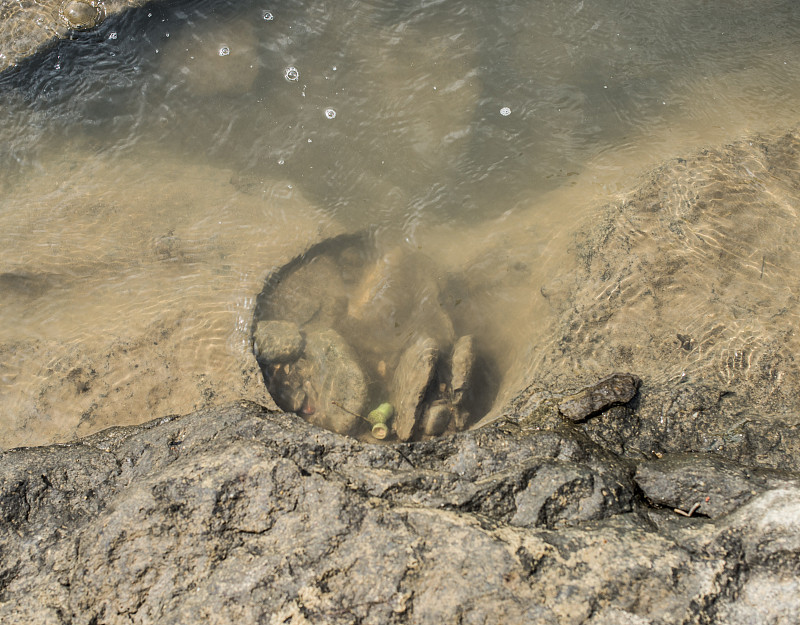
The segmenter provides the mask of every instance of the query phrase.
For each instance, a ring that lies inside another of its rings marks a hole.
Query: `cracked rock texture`
[[[594,383],[612,372],[631,372],[643,380],[631,412],[618,406],[586,422],[585,432],[600,444],[622,456],[635,458],[654,453],[713,452],[745,465],[800,470],[800,369],[797,364],[800,342],[796,324],[800,252],[796,215],[800,200],[800,128],[767,135],[755,134],[727,145],[699,150],[687,157],[670,160],[643,176],[641,183],[617,201],[597,211],[596,217],[574,234],[572,246],[579,267],[541,288],[557,319],[549,346],[533,351],[527,382],[537,385],[539,391],[528,393],[529,412],[543,396]]]
[[[202,623],[551,623],[555,624],[796,623],[800,618],[800,488],[796,474],[743,468],[713,455],[698,454],[636,462],[620,459],[592,442],[581,429],[558,416],[556,406],[540,411],[537,426],[523,419],[427,442],[392,446],[370,445],[317,428],[296,417],[243,402],[125,428],[113,428],[71,444],[6,451],[0,458],[0,622],[57,624]],[[700,475],[726,475],[709,504],[687,518],[671,510],[706,497]]]

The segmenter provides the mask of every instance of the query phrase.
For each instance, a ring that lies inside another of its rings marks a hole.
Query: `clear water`
[[[756,131],[792,126],[800,117],[800,5],[790,0],[689,2],[603,1],[484,3],[471,1],[375,2],[163,2],[110,18],[97,29],[60,42],[0,76],[0,352],[0,396],[3,446],[61,440],[116,423],[129,423],[234,397],[261,397],[255,385],[241,376],[253,303],[268,273],[325,236],[369,228],[377,252],[411,248],[433,258],[456,325],[480,334],[486,355],[502,379],[498,402],[520,387],[530,347],[543,338],[551,310],[534,294],[574,262],[568,250],[571,233],[600,205],[633,186],[646,169],[670,157]]]

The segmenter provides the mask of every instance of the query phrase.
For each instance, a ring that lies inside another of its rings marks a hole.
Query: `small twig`
[[[338,402],[332,400],[331,403],[349,414],[358,418],[368,421],[366,418],[361,415],[358,414],[353,412],[346,408]]]
[[[400,449],[396,447],[395,450],[411,467],[415,469],[417,468],[415,464],[407,457],[405,453],[403,453]]]
[[[697,510],[701,504],[697,501],[690,509],[688,512],[682,510],[677,508],[674,509],[674,512],[683,516],[687,517],[691,517]]]

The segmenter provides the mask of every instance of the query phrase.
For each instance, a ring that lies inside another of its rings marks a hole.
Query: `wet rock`
[[[459,338],[454,347],[451,364],[452,377],[451,378],[451,387],[453,399],[453,405],[459,407],[463,404],[465,399],[469,394],[471,387],[476,358],[474,339],[473,335],[466,335]]]
[[[171,623],[363,622],[471,622],[579,624],[791,623],[800,612],[796,566],[800,555],[800,488],[771,488],[716,519],[675,517],[677,524],[663,533],[644,517],[629,468],[562,421],[560,429],[507,431],[491,427],[423,443],[386,446],[366,444],[319,429],[295,417],[242,402],[179,417],[161,418],[139,427],[115,428],[68,445],[14,450],[0,454],[1,622],[43,623],[92,622],[120,625],[133,621]]]
[[[714,518],[730,512],[767,490],[791,486],[800,487],[800,482],[789,474],[779,471],[749,468],[713,454],[666,454],[661,459],[638,462],[634,478],[646,497],[655,504],[703,515]]]
[[[366,380],[353,351],[340,335],[332,330],[307,333],[305,359],[307,366],[300,372],[309,384],[306,413],[312,422],[321,425],[341,434],[351,433],[359,423],[360,417],[366,415],[367,387]]]
[[[508,522],[512,525],[524,527],[547,527],[551,528],[604,517],[609,509],[616,507],[620,512],[626,507],[623,502],[614,501],[614,488],[604,480],[598,472],[577,463],[547,463],[538,467],[525,488],[518,491],[515,496],[515,512]]]
[[[418,252],[410,252],[401,246],[387,252],[366,268],[361,279],[355,286],[349,300],[347,321],[347,335],[353,337],[354,345],[358,351],[374,362],[388,359],[393,364],[410,340],[429,337],[442,346],[452,344],[455,337],[452,322],[440,303],[436,266],[430,258]]]
[[[266,373],[267,387],[275,402],[281,409],[303,415],[312,415],[316,410],[316,396],[311,381],[314,371],[310,363],[305,359],[300,359],[296,363],[286,364],[268,365]]]
[[[318,254],[295,266],[290,263],[285,274],[277,272],[274,280],[269,280],[259,304],[258,318],[267,319],[289,319],[304,327],[309,325],[325,328],[336,327],[346,312],[347,300],[341,275],[333,259],[324,254]]]
[[[774,468],[800,468],[800,369],[796,356],[800,351],[800,334],[796,330],[800,274],[782,268],[800,266],[799,233],[785,207],[798,204],[800,132],[795,128],[772,135],[755,134],[728,144],[701,149],[683,158],[670,159],[643,177],[642,183],[619,200],[595,211],[573,238],[577,270],[567,272],[543,289],[553,310],[559,311],[548,348],[536,353],[530,370],[538,372],[536,383],[554,391],[569,388],[575,373],[600,378],[608,371],[634,371],[645,380],[637,399],[635,423],[616,424],[617,408],[588,421],[582,427],[598,442],[611,440],[615,451],[634,459],[656,452],[716,452],[732,460]]]
[[[285,321],[269,320],[257,322],[254,334],[254,349],[259,362],[268,363],[290,363],[296,361],[303,352],[305,342],[296,323]]]
[[[453,418],[453,409],[452,405],[445,401],[436,401],[424,408],[424,413],[421,418],[420,429],[421,433],[427,437],[431,437],[438,436],[444,433]]]
[[[472,394],[474,389],[476,356],[474,336],[466,335],[459,338],[454,347],[451,362],[451,374],[450,391],[454,412],[454,424],[457,431],[465,428],[470,420],[469,406],[473,398]]]
[[[105,17],[105,12],[102,4],[97,2],[89,2],[85,0],[67,0],[62,6],[60,10],[60,15],[70,28],[77,30],[88,30],[97,26]]]
[[[407,348],[401,357],[393,378],[391,394],[397,411],[394,426],[395,432],[400,440],[407,441],[413,436],[424,409],[424,400],[426,393],[434,378],[436,366],[439,355],[439,349],[435,341],[429,338],[420,338]]]
[[[635,396],[641,383],[639,378],[630,374],[615,373],[591,386],[583,389],[579,392],[565,399],[559,403],[559,412],[573,421],[580,421],[604,411],[613,406],[627,403]]]

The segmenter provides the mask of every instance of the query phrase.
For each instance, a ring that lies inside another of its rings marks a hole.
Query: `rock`
[[[288,321],[269,320],[257,322],[253,338],[255,354],[259,362],[274,364],[275,363],[290,363],[296,361],[302,354],[305,342],[296,323]]]
[[[364,417],[367,398],[367,387],[366,380],[355,355],[351,349],[339,334],[331,329],[317,332],[308,332],[306,342],[306,355],[307,367],[303,369],[302,374],[310,385],[307,402],[309,407],[307,413],[312,422],[321,425],[341,434],[351,433],[359,423],[359,415]]]
[[[443,401],[437,401],[425,407],[419,428],[422,434],[427,437],[433,437],[438,436],[444,433],[453,418],[453,408],[451,404]]]
[[[615,373],[591,386],[583,389],[579,392],[561,401],[558,407],[561,414],[574,421],[580,421],[604,411],[613,406],[627,403],[635,396],[641,383],[639,378],[630,374]]]
[[[474,336],[466,335],[459,338],[454,347],[451,362],[451,381],[450,385],[454,416],[454,425],[457,430],[465,429],[471,417],[469,407],[473,398],[472,394],[474,390],[476,354]]]
[[[272,365],[267,367],[265,375],[267,387],[277,406],[284,410],[306,416],[313,415],[316,410],[316,394],[313,389],[311,381],[314,372],[311,364],[305,359],[300,359],[296,363]]]
[[[401,440],[440,435],[449,427],[464,429],[474,406],[471,400],[476,355],[473,336],[463,336],[453,347],[452,367],[439,360],[439,346],[451,345],[454,339],[453,324],[441,305],[436,266],[426,256],[399,246],[376,259],[366,237],[357,234],[334,237],[318,244],[271,274],[258,298],[254,318],[259,319],[285,318],[295,320],[306,330],[330,327],[341,336],[357,356],[363,374],[373,382],[372,399],[396,401],[398,410],[393,428]],[[282,409],[302,412],[323,425],[324,419],[318,414],[321,403],[308,399],[313,395],[289,369],[266,368],[264,377]],[[261,350],[280,352],[271,357],[260,357],[264,363],[281,363],[297,357],[298,329],[266,326],[260,320],[255,329],[254,344]],[[317,367],[307,353],[297,366]],[[274,388],[276,383],[295,387],[283,390]],[[268,338],[273,332],[278,346],[273,346]],[[436,377],[436,388],[430,388]]]
[[[638,396],[634,420],[620,420],[623,409],[613,409],[588,421],[581,427],[595,440],[632,459],[656,453],[713,452],[738,462],[774,468],[800,468],[800,365],[800,336],[793,321],[800,311],[796,294],[800,288],[800,273],[782,269],[800,266],[799,232],[787,207],[798,205],[800,130],[796,128],[778,133],[750,135],[725,145],[708,147],[664,163],[642,177],[642,183],[619,199],[589,214],[584,226],[571,238],[577,264],[542,289],[552,310],[558,311],[546,348],[535,351],[530,367],[540,387],[555,392],[570,387],[577,372],[586,379],[600,378],[608,371],[633,371],[645,381]]]
[[[473,335],[466,335],[459,338],[454,347],[451,363],[451,388],[453,399],[453,405],[457,407],[461,407],[472,388],[471,388],[476,358],[474,339]]]
[[[391,394],[396,410],[394,425],[395,432],[400,440],[405,441],[409,440],[414,434],[424,409],[424,399],[427,391],[433,380],[439,355],[439,349],[435,341],[429,338],[419,338],[405,350],[401,357],[393,378]]]
[[[105,12],[102,3],[90,2],[86,0],[67,0],[62,6],[60,10],[60,16],[70,28],[77,30],[88,30],[97,26],[105,17]]]
[[[794,486],[772,487],[715,519],[679,517],[662,530],[647,519],[648,503],[638,497],[629,466],[595,445],[572,424],[554,418],[555,430],[489,427],[423,443],[386,446],[367,444],[320,429],[295,417],[242,402],[131,427],[114,428],[68,445],[11,450],[0,454],[1,622],[127,624],[132,622],[187,623],[319,623],[465,622],[577,624],[792,623],[800,613],[797,566],[800,555],[800,489]]]
[[[263,319],[290,319],[302,327],[311,326],[325,328],[336,327],[346,311],[347,303],[343,281],[334,261],[323,253],[316,254],[313,250],[309,250],[307,258],[301,257],[299,263],[292,262],[275,274],[275,280],[269,280],[265,289],[259,297],[258,316]],[[334,239],[327,243],[335,243]]]
[[[354,354],[342,337],[332,330],[310,331],[306,336],[304,356],[292,363],[266,365],[264,371],[267,388],[278,406],[284,410],[293,412],[306,418],[311,422],[341,434],[352,434],[359,423],[359,416],[364,414],[367,397],[366,380]],[[294,330],[286,326],[290,334]]]
[[[645,496],[655,504],[685,511],[695,509],[695,513],[715,518],[730,512],[767,490],[791,486],[800,487],[800,483],[788,473],[778,471],[748,468],[716,455],[708,454],[665,454],[661,459],[638,462],[634,478]]]
[[[407,345],[418,338],[430,338],[442,346],[451,344],[455,337],[452,323],[439,301],[440,294],[437,279],[439,271],[431,259],[418,252],[410,252],[402,246],[391,250],[366,267],[360,280],[354,287],[349,300],[346,333],[352,340],[355,348],[374,362],[386,360],[394,363]]]

